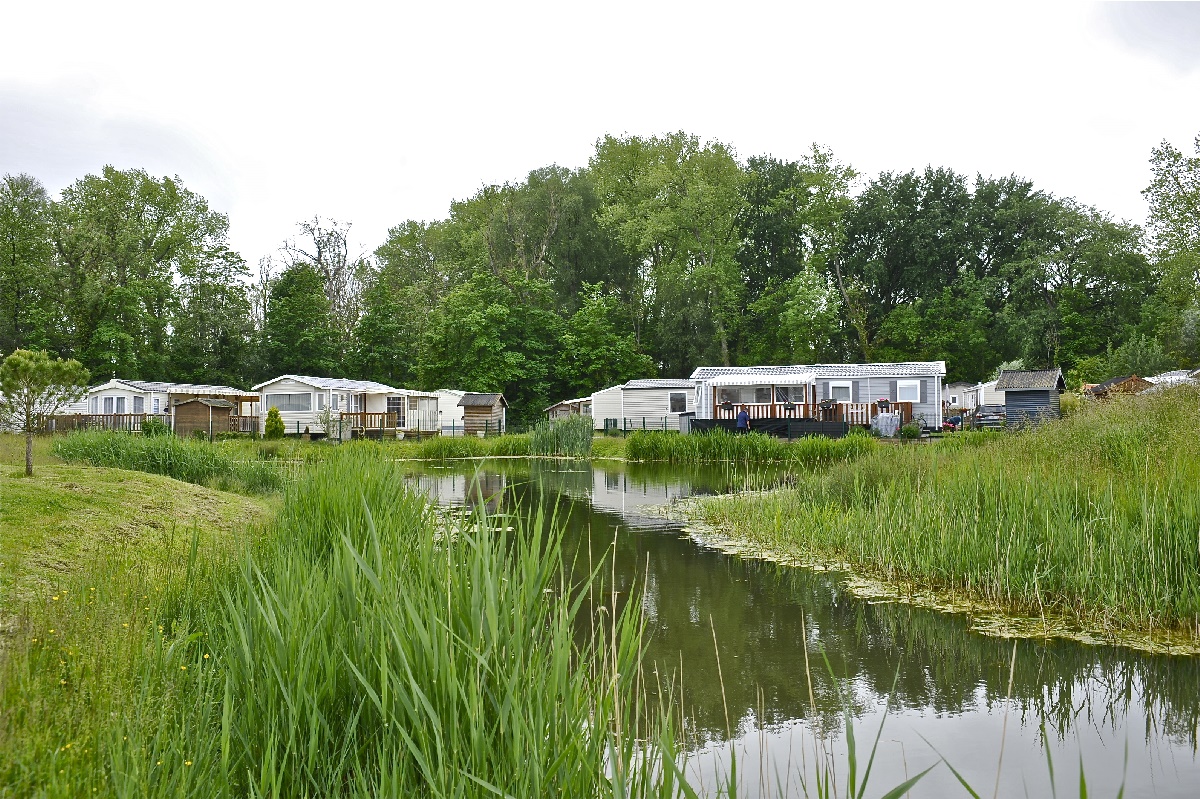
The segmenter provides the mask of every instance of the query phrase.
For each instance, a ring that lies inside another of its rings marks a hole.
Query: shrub
[[[143,436],[151,437],[166,436],[173,434],[167,423],[160,419],[152,417],[145,418],[141,425],[141,432]]]
[[[265,424],[264,438],[271,440],[277,440],[284,438],[285,428],[280,413],[276,407],[272,406],[268,412]]]
[[[911,440],[918,438],[921,433],[921,426],[913,422],[904,425],[899,429],[898,434],[899,438]]]

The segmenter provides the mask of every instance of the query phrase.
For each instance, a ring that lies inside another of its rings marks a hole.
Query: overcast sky
[[[1097,206],[1118,217],[1143,222],[1150,149],[1164,138],[1187,150],[1200,129],[1200,3],[998,4],[677,2],[541,3],[207,3],[40,2],[5,5],[0,64],[0,173],[31,172],[54,193],[105,164],[179,177],[232,219],[232,245],[252,264],[294,233],[296,221],[316,214],[354,223],[353,236],[365,251],[379,245],[389,227],[409,218],[443,218],[451,200],[468,197],[484,184],[516,180],[543,164],[583,165],[604,133],[655,134],[679,129],[732,144],[741,157],[765,153],[795,159],[817,141],[866,175],[941,164],[969,174],[1022,174],[1046,190]]]

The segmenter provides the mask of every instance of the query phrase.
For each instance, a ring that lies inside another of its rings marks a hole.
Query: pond
[[[945,758],[983,796],[993,795],[999,774],[1000,797],[1050,796],[1050,758],[1061,796],[1078,795],[1081,763],[1092,795],[1115,795],[1123,780],[1126,796],[1200,797],[1200,658],[1159,656],[1065,641],[1019,641],[1009,690],[1014,642],[971,632],[967,618],[890,603],[871,603],[848,594],[837,574],[785,567],[710,550],[694,542],[680,526],[646,509],[682,497],[769,486],[787,478],[777,473],[628,464],[551,461],[491,461],[454,467],[413,466],[410,480],[437,502],[452,505],[484,503],[506,511],[553,508],[566,520],[568,556],[583,555],[574,562],[598,562],[611,547],[616,561],[605,566],[620,595],[641,592],[648,624],[647,674],[675,681],[675,715],[683,720],[689,746],[687,769],[695,784],[713,787],[729,773],[731,755],[736,758],[740,796],[802,796],[801,777],[810,785],[816,763],[832,762],[845,779],[847,737],[844,708],[851,707],[861,773],[881,720],[888,711],[869,781],[876,796]],[[912,796],[966,796],[951,770],[939,764],[913,789]]]

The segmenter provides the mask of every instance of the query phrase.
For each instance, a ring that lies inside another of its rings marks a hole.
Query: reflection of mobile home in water
[[[483,508],[490,513],[498,512],[503,509],[507,480],[505,475],[492,472],[481,472],[477,474],[463,474],[452,470],[444,473],[429,473],[413,474],[410,478],[410,484],[428,497],[435,503],[442,506],[465,507],[473,509]]]
[[[642,527],[662,524],[661,517],[649,516],[642,508],[665,505],[673,500],[689,496],[693,493],[690,485],[680,479],[670,482],[631,475],[626,471],[595,468],[592,474],[591,505],[598,510],[619,514],[627,526]]]

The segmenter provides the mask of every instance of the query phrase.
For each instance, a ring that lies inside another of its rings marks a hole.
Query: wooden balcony
[[[751,420],[762,419],[813,419],[821,421],[844,422],[854,425],[867,426],[881,412],[877,403],[842,403],[835,403],[827,410],[823,409],[819,403],[744,403]],[[714,418],[720,420],[734,420],[744,404],[716,405]],[[889,411],[900,413],[903,425],[913,420],[913,402],[892,402]]]

